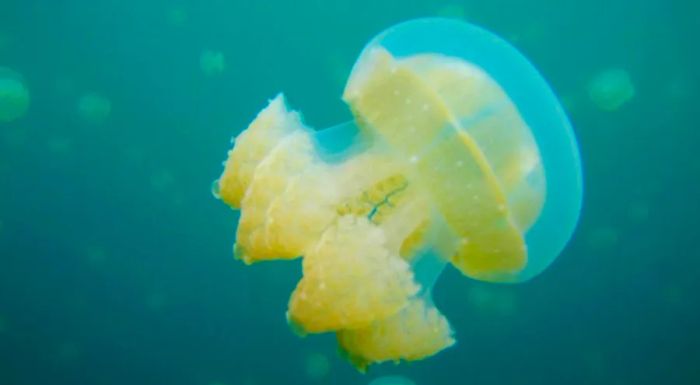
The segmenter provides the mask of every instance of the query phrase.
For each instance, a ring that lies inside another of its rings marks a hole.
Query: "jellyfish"
[[[28,109],[30,99],[29,92],[24,84],[22,76],[16,72],[8,68],[0,67],[0,123],[5,123],[13,121],[23,116]]]
[[[539,274],[560,254],[575,228],[582,198],[581,166],[575,137],[561,105],[541,75],[516,49],[491,33],[463,21],[435,18],[412,20],[390,28],[371,40],[361,53],[349,77],[342,97],[355,118],[318,132],[304,124],[299,113],[290,109],[283,95],[277,95],[235,139],[219,179],[215,183],[216,195],[232,208],[241,210],[233,254],[245,263],[301,258],[303,276],[288,300],[287,319],[293,329],[303,334],[333,332],[344,355],[362,372],[373,363],[421,360],[455,344],[454,334],[449,322],[432,300],[432,288],[446,266],[452,266],[471,279],[494,283],[523,282]]]

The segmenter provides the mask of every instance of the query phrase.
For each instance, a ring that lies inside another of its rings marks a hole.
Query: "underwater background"
[[[22,84],[30,99],[2,105],[0,128],[0,385],[45,384],[162,384],[181,385],[365,384],[382,375],[403,375],[417,384],[700,384],[700,224],[700,172],[698,123],[700,3],[691,0],[491,1],[420,0],[191,0],[0,0],[0,85]],[[456,330],[457,345],[423,362],[378,365],[363,376],[339,356],[333,334],[298,338],[284,320],[288,298],[301,274],[299,261],[245,265],[231,256],[237,215],[212,196],[211,185],[221,172],[231,138],[244,129],[270,98],[282,91],[311,127],[324,128],[351,117],[340,97],[345,80],[360,50],[375,34],[398,22],[425,15],[462,18],[499,34],[519,48],[544,75],[565,104],[579,140],[584,166],[585,203],[577,232],[563,254],[542,275],[527,283],[509,286],[473,282],[449,267],[435,286],[435,301]]]

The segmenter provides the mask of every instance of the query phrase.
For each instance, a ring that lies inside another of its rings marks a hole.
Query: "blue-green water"
[[[419,384],[700,384],[700,248],[697,243],[700,164],[695,150],[700,139],[695,113],[699,90],[700,4],[690,1],[429,1],[403,0],[256,1],[2,0],[0,4],[0,65],[19,73],[31,97],[28,112],[16,120],[0,123],[0,384],[180,384],[185,385],[366,384],[379,375],[402,375]],[[211,182],[219,175],[230,141],[276,93],[283,91],[312,127],[327,127],[350,117],[339,97],[350,68],[363,45],[378,32],[402,20],[434,15],[460,17],[499,33],[523,51],[543,73],[567,107],[581,145],[586,190],[581,222],[572,242],[553,265],[533,281],[512,287],[473,283],[450,268],[435,287],[435,300],[454,327],[459,344],[423,362],[381,365],[362,376],[337,354],[333,335],[296,337],[283,317],[289,296],[300,275],[299,261],[245,266],[231,257],[237,216],[210,195]]]

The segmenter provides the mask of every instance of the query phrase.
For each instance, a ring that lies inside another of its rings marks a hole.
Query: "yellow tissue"
[[[276,97],[236,139],[218,183],[219,197],[231,207],[242,209],[237,232],[236,256],[248,263],[267,260],[302,257],[303,276],[290,298],[287,316],[290,323],[304,333],[336,332],[340,346],[360,369],[375,362],[423,359],[455,343],[447,320],[432,304],[430,295],[434,279],[448,261],[469,277],[492,281],[509,281],[525,267],[528,257],[522,233],[538,218],[545,197],[544,176],[537,147],[519,113],[502,89],[482,70],[461,60],[431,53],[397,59],[381,47],[373,47],[360,58],[348,82],[343,98],[352,109],[359,132],[356,142],[340,161],[328,162],[316,141],[315,131],[303,125],[298,114],[289,110],[282,96]],[[428,257],[436,271],[419,270]]]
[[[362,128],[380,136],[408,163],[413,165],[413,178],[420,186],[424,186],[449,225],[461,239],[452,260],[453,264],[467,275],[484,280],[504,281],[521,270],[526,265],[526,254],[522,232],[538,215],[544,198],[543,184],[534,200],[528,195],[513,202],[518,211],[510,212],[506,186],[512,191],[524,185],[531,169],[542,174],[534,140],[512,104],[497,84],[479,69],[457,59],[432,54],[421,55],[397,61],[385,50],[376,48],[360,61],[349,81],[344,97],[351,106]],[[512,130],[526,140],[494,142],[489,138],[483,140],[493,157],[489,159],[480,144],[462,125],[468,118],[478,134],[486,126],[503,131]],[[520,157],[530,156],[536,157],[530,169],[523,169]],[[492,164],[500,165],[501,174],[496,174]],[[510,151],[513,146],[520,146],[517,151]]]
[[[364,370],[368,364],[389,361],[405,360],[410,361],[419,360],[430,356],[454,344],[450,327],[444,316],[434,307],[425,303],[422,299],[411,299],[407,306],[400,312],[392,316],[374,323],[364,328],[353,330],[344,330],[337,333],[337,337],[339,344],[353,362],[360,370]]]
[[[254,172],[259,164],[284,136],[300,128],[301,124],[298,114],[287,111],[283,95],[278,95],[257,117],[250,126],[235,139],[234,149],[229,151],[224,171],[218,182],[219,188],[219,195],[223,201],[235,208],[240,208],[242,199],[253,177]]]
[[[354,329],[364,327],[375,321],[384,319],[393,315],[406,306],[409,298],[418,291],[409,265],[402,259],[387,250],[384,232],[364,217],[344,216],[326,231],[319,242],[307,251],[303,261],[303,276],[292,296],[289,307],[289,315],[290,321],[302,326],[306,332],[323,332],[344,329]]]

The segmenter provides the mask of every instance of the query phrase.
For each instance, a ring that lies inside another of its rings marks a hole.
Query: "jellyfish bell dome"
[[[30,100],[29,92],[24,83],[22,76],[16,72],[8,68],[0,67],[0,122],[11,122],[23,116],[28,109]]]
[[[385,30],[368,43],[354,66],[345,94],[346,100],[352,92],[353,80],[365,76],[368,60],[376,60],[377,51],[385,50],[397,60],[414,61],[411,65],[415,71],[441,98],[456,120],[454,131],[468,134],[478,148],[470,152],[483,154],[486,168],[491,168],[497,183],[501,185],[507,202],[497,204],[497,208],[509,210],[515,226],[524,235],[525,249],[522,269],[509,274],[481,275],[469,271],[468,262],[455,264],[466,274],[478,279],[501,282],[518,282],[528,280],[542,272],[562,251],[575,230],[582,203],[582,170],[577,141],[564,108],[542,75],[515,47],[487,30],[459,20],[438,18],[428,18],[408,21]],[[464,187],[474,183],[467,180]],[[451,204],[447,210],[456,210]]]
[[[350,75],[343,96],[355,119],[318,132],[304,124],[299,113],[289,109],[283,95],[278,95],[235,140],[220,178],[216,182],[217,197],[241,212],[233,254],[246,263],[302,257],[303,276],[291,296],[286,314],[291,326],[302,333],[335,332],[341,349],[360,371],[375,362],[424,359],[454,344],[453,333],[448,321],[432,301],[432,287],[448,263],[468,276],[482,281],[510,283],[527,280],[543,271],[563,249],[576,225],[581,204],[581,169],[576,141],[563,109],[544,79],[516,49],[489,32],[460,21],[441,19],[418,19],[394,26],[373,39],[363,50]]]

